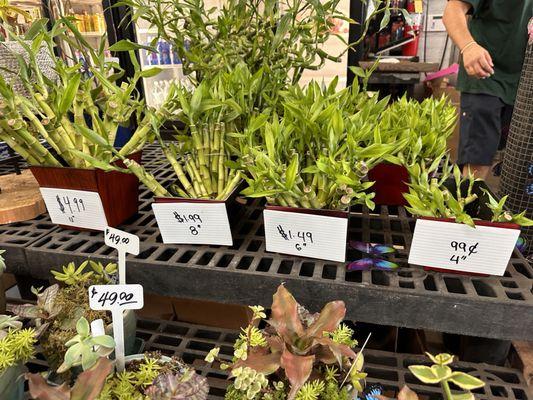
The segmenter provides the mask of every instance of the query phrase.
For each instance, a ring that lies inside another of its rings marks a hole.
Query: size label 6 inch
[[[182,203],[153,203],[152,206],[162,237],[164,243],[185,244],[226,245],[231,246],[233,241],[225,203],[192,203],[184,202]]]
[[[509,229],[490,226],[476,226],[475,229],[466,225],[452,222],[418,219],[415,228],[408,261],[408,263],[429,267],[459,271],[503,276],[520,233],[519,229]]]
[[[41,193],[44,200],[52,222],[58,224],[103,231],[107,227],[107,222],[100,196],[97,192],[83,191],[53,188],[40,188]]]
[[[132,309],[134,310],[143,308],[144,303],[143,292],[143,287],[138,284],[129,284],[125,285],[93,285],[89,287],[89,305],[92,310],[108,310],[112,311]]]
[[[348,218],[333,217],[266,209],[264,213],[264,222],[266,246],[267,251],[310,257],[341,262],[345,262]]]

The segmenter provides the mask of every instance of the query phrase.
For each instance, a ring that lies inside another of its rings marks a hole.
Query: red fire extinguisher
[[[414,40],[404,45],[402,49],[402,56],[408,56],[413,57],[417,56],[418,52],[419,41],[422,16],[422,0],[406,0],[406,9],[409,13],[411,21],[406,21],[404,33],[404,37],[414,36]]]

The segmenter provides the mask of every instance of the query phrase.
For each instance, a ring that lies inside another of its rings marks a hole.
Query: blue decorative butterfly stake
[[[354,241],[350,241],[349,245],[353,249],[357,250],[368,255],[369,256],[352,262],[347,267],[348,271],[367,270],[373,267],[384,270],[393,270],[399,267],[397,264],[380,258],[385,254],[395,253],[395,249],[391,247],[379,244],[374,245],[369,243]]]
[[[523,237],[519,237],[516,244],[516,248],[523,254],[525,254],[525,249],[526,251],[527,245],[526,241]]]
[[[376,396],[382,396],[383,394],[383,389],[381,385],[377,384],[373,385],[371,385],[366,387],[363,393],[363,398],[362,396],[361,400],[377,400],[380,398]]]

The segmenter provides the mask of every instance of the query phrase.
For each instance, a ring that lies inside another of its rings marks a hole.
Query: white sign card
[[[433,220],[417,219],[408,261],[411,264],[459,271],[503,276],[520,233],[520,229],[511,229],[488,226],[477,226],[473,228],[463,224]]]
[[[153,203],[152,206],[164,244],[190,244],[223,245],[232,246],[233,242],[230,225],[225,203],[208,203],[186,202],[181,202],[177,203]]]
[[[105,240],[105,244],[118,250],[119,257],[118,258],[118,264],[119,284],[126,284],[126,253],[138,255],[140,251],[140,241],[138,236],[110,227],[106,227],[104,232]]]
[[[345,262],[346,252],[346,243],[348,223],[348,218],[334,217],[266,209],[264,213],[264,222],[266,246],[266,251],[282,253],[341,262]]]
[[[107,225],[107,222],[101,199],[97,192],[75,190],[54,188],[40,188],[41,193],[44,200],[52,222],[58,224],[103,231]]]
[[[124,310],[130,310],[140,309],[144,306],[143,287],[138,284],[131,284],[129,285],[93,285],[89,287],[89,304],[91,309],[96,310],[109,310],[112,312],[113,326],[113,335],[116,343],[115,352],[115,357],[117,361],[117,370],[120,372],[124,370],[125,366],[124,331]]]

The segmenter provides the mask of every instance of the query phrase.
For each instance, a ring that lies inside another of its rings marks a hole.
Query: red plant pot
[[[387,163],[381,163],[372,168],[368,173],[368,177],[370,181],[375,181],[374,185],[369,190],[374,192],[375,196],[373,200],[376,205],[385,205],[404,206],[408,204],[403,195],[403,194],[408,192],[409,175],[407,169],[403,166]]]
[[[99,169],[85,169],[66,167],[55,167],[31,166],[30,168],[40,187],[88,191],[99,193],[108,226],[115,227],[119,225],[138,212],[139,180],[135,175],[116,171],[105,172]],[[139,163],[141,162],[142,150],[128,157]],[[60,225],[65,228],[77,230],[91,230],[74,226]],[[122,161],[117,161],[116,166],[126,168]]]

